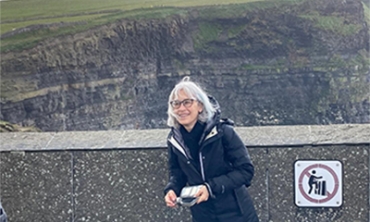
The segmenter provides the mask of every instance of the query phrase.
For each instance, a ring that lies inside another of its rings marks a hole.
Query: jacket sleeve
[[[168,150],[168,161],[169,177],[169,181],[167,185],[165,186],[164,190],[164,194],[166,195],[168,191],[172,189],[176,194],[178,197],[180,193],[182,188],[186,185],[187,180],[186,176],[180,167],[179,163],[178,162],[177,156],[173,151],[172,146],[168,143],[167,142]]]
[[[242,141],[235,131],[232,126],[224,124],[223,129],[224,133],[223,144],[225,152],[225,159],[231,163],[233,170],[226,174],[213,178],[209,182],[210,186],[214,195],[221,194],[239,187],[243,185],[250,186],[252,179],[254,175],[254,167],[250,159],[248,151],[246,147]]]

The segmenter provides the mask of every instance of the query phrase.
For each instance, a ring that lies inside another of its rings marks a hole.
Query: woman
[[[196,194],[197,202],[190,208],[194,222],[255,222],[259,221],[253,204],[246,187],[250,185],[254,174],[254,168],[251,162],[247,149],[232,127],[232,121],[221,119],[217,101],[210,97],[196,84],[186,77],[176,85],[169,96],[168,119],[167,123],[172,128],[168,138],[169,166],[169,182],[165,188],[165,202],[168,207],[175,207],[177,198],[185,186],[201,185],[199,190]]]

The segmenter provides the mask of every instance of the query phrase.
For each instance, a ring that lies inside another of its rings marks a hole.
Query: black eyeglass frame
[[[177,100],[170,101],[170,106],[171,104],[172,108],[177,109],[181,107],[181,103],[184,107],[188,108],[191,107],[194,102],[194,101],[198,101],[196,99],[188,98],[181,101]],[[188,102],[189,102],[188,104],[187,102]],[[187,104],[186,106],[186,102]]]

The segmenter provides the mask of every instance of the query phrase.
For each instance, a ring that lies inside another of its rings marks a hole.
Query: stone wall
[[[165,137],[169,130],[131,130],[127,131],[107,131],[44,133],[1,133],[0,164],[0,199],[10,221],[46,221],[151,221],[155,222],[170,221],[192,221],[187,208],[168,209],[164,204],[162,190],[167,180],[167,157]],[[370,220],[369,212],[370,208],[369,165],[370,124],[353,125],[245,127],[235,128],[247,146],[256,169],[256,173],[252,185],[249,189],[262,222],[301,221],[343,221],[364,222]],[[343,165],[343,205],[337,208],[299,208],[294,203],[294,186],[293,165],[295,161],[304,159],[327,160],[340,160]]]

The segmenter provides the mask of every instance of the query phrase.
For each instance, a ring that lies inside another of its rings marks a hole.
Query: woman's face
[[[185,94],[184,90],[180,90],[176,102],[182,102],[179,107],[173,107],[174,113],[176,114],[176,118],[180,125],[181,124],[188,131],[190,132],[196,123],[197,122],[199,113],[201,112],[203,108],[202,105],[195,100],[191,97]]]

